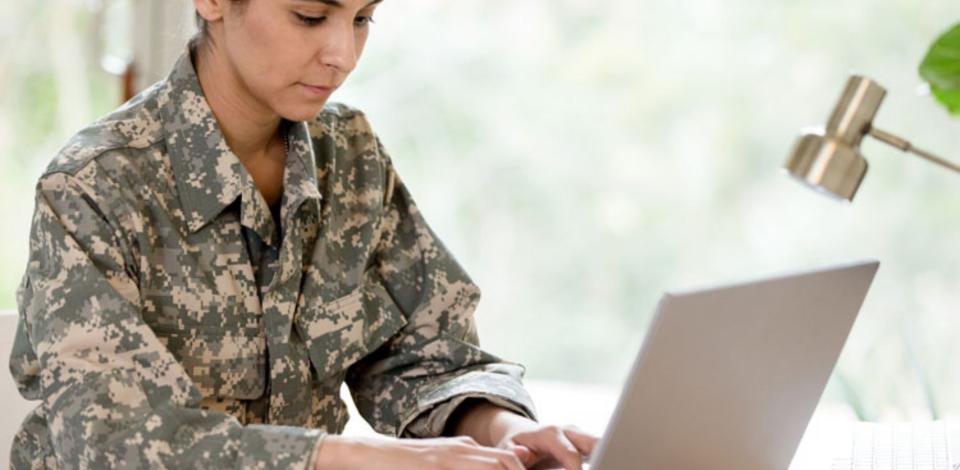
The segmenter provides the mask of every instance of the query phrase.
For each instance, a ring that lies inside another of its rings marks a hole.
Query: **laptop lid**
[[[641,469],[646,470],[706,469],[719,470],[756,470],[787,469],[813,412],[821,396],[879,265],[875,260],[717,288],[663,295],[612,419],[590,463],[593,470]]]

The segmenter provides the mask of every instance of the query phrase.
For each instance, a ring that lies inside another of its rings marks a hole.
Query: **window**
[[[854,205],[839,204],[807,191],[779,171],[801,127],[824,122],[851,69],[873,77],[889,90],[876,123],[943,155],[960,155],[958,125],[928,97],[919,95],[916,69],[929,43],[958,18],[952,4],[876,0],[781,2],[687,0],[668,2],[553,0],[408,0],[383,2],[360,68],[334,98],[365,110],[432,225],[484,290],[478,316],[484,346],[528,366],[528,377],[617,384],[625,376],[661,292],[727,282],[861,258],[877,258],[883,263],[825,398],[849,402],[865,418],[929,417],[930,411],[960,410],[960,377],[956,373],[960,268],[960,180],[943,170],[870,141],[862,148],[872,167]],[[117,80],[98,72],[84,41],[94,15],[86,2],[60,0],[56,2],[6,2],[0,9],[2,108],[0,122],[0,163],[4,202],[0,216],[6,223],[0,261],[11,269],[0,271],[0,308],[15,308],[13,293],[25,263],[33,181],[57,148],[76,129],[113,108],[118,101]]]

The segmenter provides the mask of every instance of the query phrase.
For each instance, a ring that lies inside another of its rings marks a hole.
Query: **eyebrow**
[[[313,3],[322,3],[326,5],[338,8],[342,8],[343,4],[338,0],[298,0],[301,1]],[[382,0],[373,0],[367,4],[364,8],[368,7],[375,4],[382,2]]]

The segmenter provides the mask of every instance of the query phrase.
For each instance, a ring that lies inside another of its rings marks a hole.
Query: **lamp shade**
[[[794,177],[812,188],[830,196],[851,201],[855,195],[867,171],[868,166],[866,161],[857,149],[839,140],[814,133],[808,133],[801,136],[796,143],[785,166],[786,170]]]
[[[867,171],[867,163],[860,151],[860,145],[863,138],[871,129],[872,122],[885,95],[886,91],[875,82],[863,76],[851,76],[832,113],[823,132],[806,132],[798,139],[785,165],[785,169],[794,177],[820,192],[834,197],[851,201],[856,193]]]

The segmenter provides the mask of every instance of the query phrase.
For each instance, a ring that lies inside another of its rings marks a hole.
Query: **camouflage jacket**
[[[28,266],[17,294],[20,318],[10,366],[23,397],[41,401],[23,423],[13,443],[12,468],[249,468],[305,468],[312,465],[314,447],[328,433],[341,433],[349,416],[338,392],[345,381],[361,414],[378,432],[404,437],[438,437],[455,407],[468,397],[483,398],[533,419],[533,406],[521,383],[523,367],[480,350],[473,316],[479,290],[427,225],[362,112],[333,103],[311,122],[287,123],[288,152],[278,224],[246,169],[228,148],[200,86],[189,53],[183,54],[167,77],[70,139],[38,180]]]

